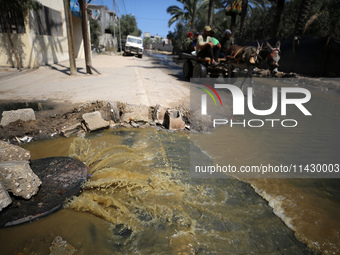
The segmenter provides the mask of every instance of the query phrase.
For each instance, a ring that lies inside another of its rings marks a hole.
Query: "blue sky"
[[[168,26],[168,22],[171,17],[166,11],[167,7],[172,5],[176,5],[182,8],[184,6],[176,0],[92,0],[90,4],[106,5],[112,11],[113,2],[115,2],[115,8],[114,10],[117,14],[117,3],[119,4],[120,16],[125,14],[134,15],[136,18],[138,28],[142,31],[142,36],[146,32],[150,32],[152,36],[158,34],[159,36],[166,37],[169,31],[173,31],[174,25],[169,28]]]

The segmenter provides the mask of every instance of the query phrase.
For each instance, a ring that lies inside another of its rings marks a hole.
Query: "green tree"
[[[102,35],[101,26],[98,20],[90,19],[90,28],[91,44],[96,48],[98,48],[100,40],[100,36]]]
[[[190,30],[194,30],[197,16],[197,11],[198,13],[200,9],[205,8],[208,4],[208,0],[200,0],[202,1],[194,0],[176,0],[179,2],[183,4],[183,9],[177,6],[173,5],[174,6],[169,6],[166,11],[172,16],[169,21],[168,24],[169,27],[174,23],[177,21],[183,21],[186,25],[190,27]]]
[[[182,22],[178,22],[175,27],[174,32],[169,32],[168,36],[166,37],[172,41],[173,49],[173,54],[175,54],[179,52],[181,47],[182,42],[186,36],[187,30],[186,30],[184,25]]]
[[[19,57],[15,49],[14,43],[12,39],[11,30],[11,21],[13,17],[19,14],[20,15],[26,15],[28,10],[32,9],[36,10],[40,8],[41,8],[41,4],[35,0],[0,0],[0,14],[5,22],[5,24],[9,41],[11,46],[12,53],[14,54],[17,64],[17,68],[21,71],[21,67]]]
[[[307,23],[310,13],[310,9],[312,4],[312,0],[302,0],[300,4],[300,7],[297,19],[295,26],[294,36],[295,38],[299,38],[302,36],[305,25]]]
[[[273,1],[276,5],[276,9],[274,18],[273,23],[273,38],[277,38],[279,37],[282,25],[282,15],[284,10],[285,0],[271,0],[272,3]]]
[[[122,15],[121,19],[120,20],[120,25],[122,38],[124,38],[125,39],[128,35],[141,36],[142,32],[137,26],[137,22],[134,16],[132,15],[128,15]],[[119,31],[118,27],[117,29],[116,27],[116,31]]]

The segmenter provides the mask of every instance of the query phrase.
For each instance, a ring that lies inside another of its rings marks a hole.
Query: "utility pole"
[[[73,29],[71,12],[70,7],[70,0],[63,0],[64,2],[64,7],[66,23],[67,32],[68,44],[69,57],[70,67],[70,75],[76,75],[77,73],[76,65],[75,60],[74,42]]]
[[[84,45],[86,69],[86,73],[91,74],[92,74],[92,72],[90,66],[92,65],[90,57],[91,54],[90,49],[90,43],[88,30],[88,26],[86,9],[85,0],[80,0],[79,2],[81,10],[82,24],[82,28]]]
[[[116,37],[115,32],[116,17],[115,18],[114,16],[113,29],[113,35],[114,41]],[[115,15],[116,16],[116,14],[114,10],[115,8],[114,9],[115,4],[115,0],[113,0],[113,11]],[[116,50],[115,46],[114,48],[114,52],[117,53]],[[117,41],[117,47],[118,45],[118,39]],[[117,49],[118,51],[118,46]]]
[[[117,17],[119,18],[119,37],[120,43],[121,53],[123,50],[122,48],[121,35],[120,20],[120,19],[121,18]],[[119,8],[119,0],[117,0],[118,15],[119,15],[119,11],[120,13]]]

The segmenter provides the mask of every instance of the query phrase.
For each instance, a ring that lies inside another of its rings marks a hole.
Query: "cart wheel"
[[[204,64],[197,63],[194,65],[193,72],[193,78],[205,78],[207,75],[207,70],[206,66],[202,65]]]
[[[184,76],[186,79],[190,79],[192,77],[193,73],[193,65],[191,61],[190,60],[186,60],[183,65],[183,72]]]

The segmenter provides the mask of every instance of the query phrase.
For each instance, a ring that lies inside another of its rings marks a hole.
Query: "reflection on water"
[[[305,118],[297,109],[289,109],[293,114],[293,118],[297,119],[299,123],[296,128],[285,128],[281,127],[273,128],[264,126],[263,128],[225,127],[216,128],[211,134],[191,134],[193,140],[214,159],[214,163],[221,165],[234,165],[238,167],[264,164],[279,165],[300,164],[304,165],[308,164],[339,163],[340,139],[339,135],[340,125],[340,96],[335,94],[326,94],[312,91],[312,100],[307,104],[307,108],[314,116]],[[340,254],[340,179],[294,179],[294,175],[290,175],[290,179],[251,179],[247,180],[258,193],[269,202],[275,213],[294,231],[298,239],[306,243],[311,247],[325,254]],[[258,91],[255,104],[261,105],[264,109],[268,109],[267,99],[270,86],[262,85],[254,88]],[[272,118],[280,118],[279,115]]]
[[[159,131],[155,129],[120,129],[91,134],[85,138],[61,138],[29,144],[24,146],[31,151],[33,158],[68,155],[78,157],[89,166],[91,177],[85,185],[83,193],[66,204],[67,208],[35,222],[0,230],[0,245],[2,254],[48,254],[48,249],[54,237],[59,235],[78,250],[77,254],[240,254],[314,254],[294,238],[293,234],[272,211],[266,202],[256,194],[249,184],[233,179],[191,179],[188,173],[190,140],[188,133]]]

